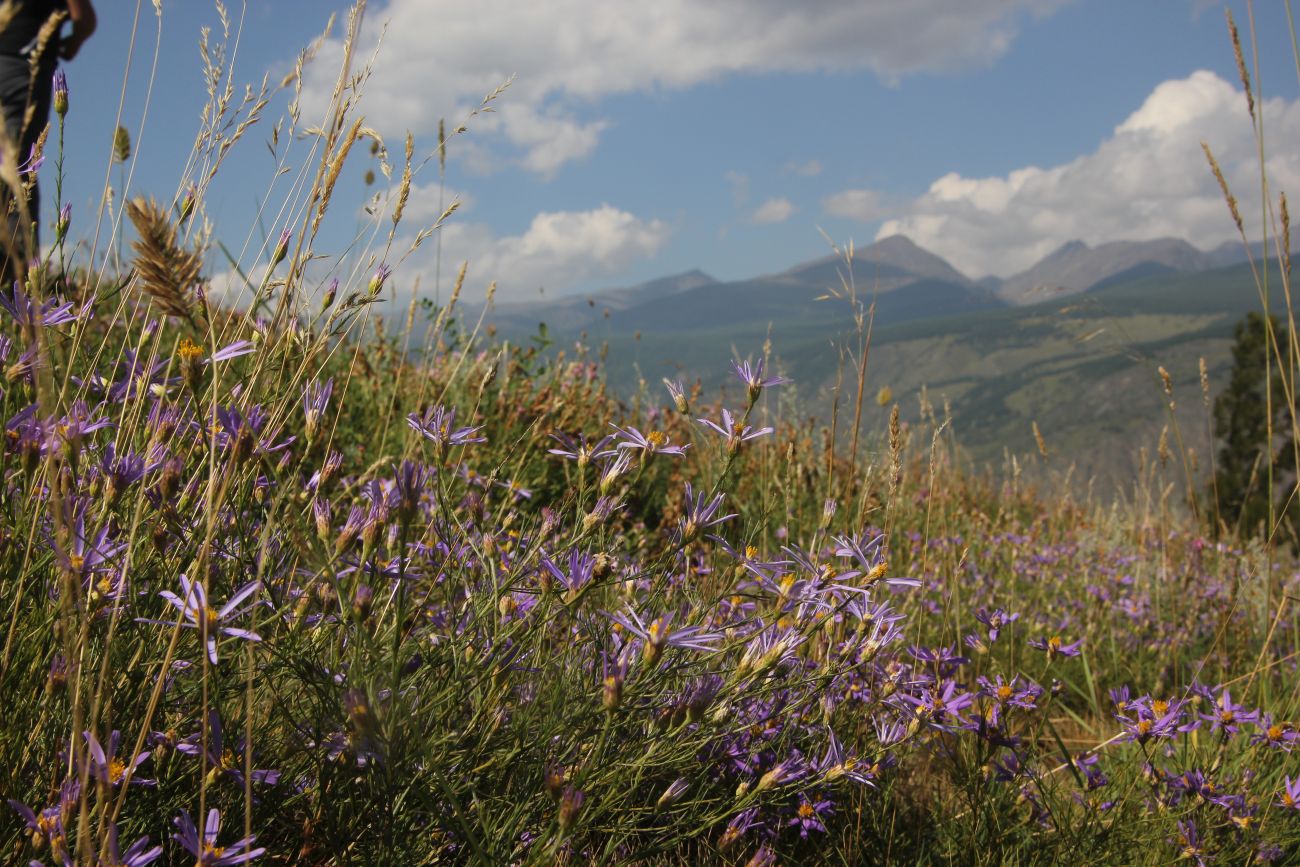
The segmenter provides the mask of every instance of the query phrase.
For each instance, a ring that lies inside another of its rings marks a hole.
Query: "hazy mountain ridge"
[[[713,327],[722,319],[737,321],[766,318],[773,323],[836,318],[848,314],[845,305],[819,303],[851,277],[859,299],[875,302],[878,323],[886,325],[932,316],[1031,304],[1163,274],[1198,273],[1247,261],[1247,250],[1238,242],[1228,242],[1204,251],[1181,239],[1169,237],[1143,241],[1117,241],[1091,246],[1081,240],[1064,244],[1024,271],[1006,278],[987,276],[974,281],[940,256],[897,234],[853,251],[850,269],[842,255],[830,255],[795,265],[783,271],[737,280],[719,281],[698,269],[626,287],[523,303],[498,304],[487,319],[505,333],[533,332],[542,321],[553,331],[578,333],[596,328],[609,332],[638,331],[696,331]],[[1252,244],[1251,256],[1262,258],[1263,244]]]

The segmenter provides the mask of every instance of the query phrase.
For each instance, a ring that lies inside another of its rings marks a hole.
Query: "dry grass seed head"
[[[166,314],[184,318],[193,325],[192,290],[201,280],[202,255],[199,250],[185,247],[178,241],[176,228],[166,211],[151,198],[138,197],[127,203],[127,212],[139,236],[131,245],[136,254],[134,267],[139,279],[137,284]]]

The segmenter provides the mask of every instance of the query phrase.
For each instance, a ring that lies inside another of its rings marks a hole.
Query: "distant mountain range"
[[[851,275],[860,299],[875,301],[877,324],[890,325],[942,315],[1037,303],[1149,276],[1200,272],[1244,262],[1248,258],[1241,244],[1229,242],[1206,252],[1176,238],[1113,242],[1092,246],[1078,240],[1063,245],[1023,272],[1005,278],[985,277],[975,281],[904,236],[895,235],[853,252]],[[850,275],[842,258],[830,256],[793,266],[779,273],[723,282],[697,269],[632,286],[533,302],[498,305],[488,319],[507,335],[534,331],[542,321],[554,332],[577,332],[594,329],[649,333],[709,330],[720,322],[801,320],[844,316],[843,306],[819,304],[831,289],[839,290]],[[1255,245],[1254,256],[1263,250]]]
[[[904,237],[890,237],[854,252],[851,273],[859,301],[875,305],[867,384],[869,396],[888,384],[906,419],[918,420],[921,395],[952,412],[952,431],[975,463],[998,462],[1004,454],[1035,455],[1032,425],[1037,422],[1058,468],[1074,463],[1081,477],[1131,485],[1144,453],[1154,455],[1162,426],[1170,421],[1155,367],[1163,366],[1174,376],[1182,436],[1208,467],[1210,425],[1199,397],[1199,362],[1205,359],[1212,391],[1227,381],[1233,324],[1260,304],[1241,244],[1204,251],[1178,239],[1063,246],[1024,272],[1005,279],[971,279]],[[831,294],[849,277],[843,260],[828,256],[773,274],[722,282],[696,270],[635,286],[488,311],[488,319],[507,339],[526,340],[544,322],[559,347],[575,341],[607,348],[606,377],[616,391],[628,395],[649,387],[649,399],[667,402],[659,378],[700,379],[706,393],[733,405],[743,399],[727,369],[730,358],[759,355],[770,344],[773,365],[795,382],[782,391],[783,408],[828,419],[833,402],[852,403],[850,349],[858,345],[852,306]],[[888,412],[871,401],[863,417],[868,432],[882,428]]]

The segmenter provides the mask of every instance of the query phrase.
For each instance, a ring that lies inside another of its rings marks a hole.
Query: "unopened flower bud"
[[[385,264],[381,263],[377,268],[370,281],[368,288],[368,294],[373,297],[379,294],[388,278],[392,273],[390,268]]]
[[[69,108],[68,89],[66,76],[62,68],[57,68],[53,77],[53,107],[57,115],[61,118],[65,117]]]
[[[194,210],[196,203],[197,195],[197,191],[194,185],[190,185],[183,196],[179,205],[179,221],[183,224],[188,221]]]
[[[286,227],[281,233],[276,246],[273,251],[272,255],[271,268],[277,265],[286,258],[290,240],[292,234],[290,229]]]
[[[70,227],[71,214],[72,210],[71,203],[65,203],[60,209],[55,224],[56,243],[64,240]]]
[[[662,810],[676,803],[685,793],[689,786],[688,781],[684,777],[676,779],[661,795],[656,803],[656,810]]]
[[[571,786],[566,786],[561,796],[557,820],[561,831],[567,831],[578,819],[583,809],[586,797],[584,792]]]

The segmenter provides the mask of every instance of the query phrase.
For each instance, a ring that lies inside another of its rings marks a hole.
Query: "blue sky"
[[[744,0],[633,2],[562,0],[522,5],[512,0],[372,0],[365,14],[359,56],[367,60],[383,35],[359,104],[397,163],[407,129],[415,135],[417,160],[435,147],[438,117],[456,124],[484,93],[514,74],[496,113],[476,117],[450,147],[446,184],[464,205],[443,230],[444,274],[463,258],[470,261],[469,295],[498,280],[502,299],[524,299],[624,285],[697,267],[725,280],[774,271],[829,252],[819,229],[840,243],[902,231],[972,276],[1015,273],[1063,242],[1179,235],[1206,246],[1232,237],[1233,229],[1199,150],[1202,138],[1213,146],[1249,215],[1259,215],[1256,153],[1220,6],[1188,0],[912,0],[906,4],[879,0]],[[137,159],[108,175],[119,195],[130,169],[130,192],[171,199],[183,177],[205,96],[197,47],[202,25],[221,31],[214,5],[200,0],[162,0],[160,18],[148,1],[136,10],[100,0],[101,29],[68,69],[73,109],[68,119],[65,187],[83,237],[99,200],[125,71],[129,69],[122,122],[135,134]],[[279,98],[234,151],[204,199],[215,237],[255,269],[262,237],[275,232],[302,202],[291,181],[309,162],[310,141],[280,142],[289,171],[279,178],[266,142],[287,101]],[[335,8],[341,19],[304,79],[304,119],[320,115],[337,72],[345,3],[268,0],[228,8],[239,35],[233,78],[239,84],[281,77]],[[1271,171],[1281,187],[1300,188],[1300,91],[1282,4],[1269,2],[1255,9]],[[353,253],[366,270],[364,203],[385,185],[366,186],[362,177],[378,164],[362,146],[350,157],[316,250]],[[433,243],[402,257],[419,226],[437,217],[437,165],[417,176],[406,228],[384,258],[401,259],[396,284],[433,285]],[[159,25],[163,34],[152,91],[146,95]],[[1249,24],[1244,2],[1232,9],[1244,32]],[[213,274],[229,267],[214,256]]]

